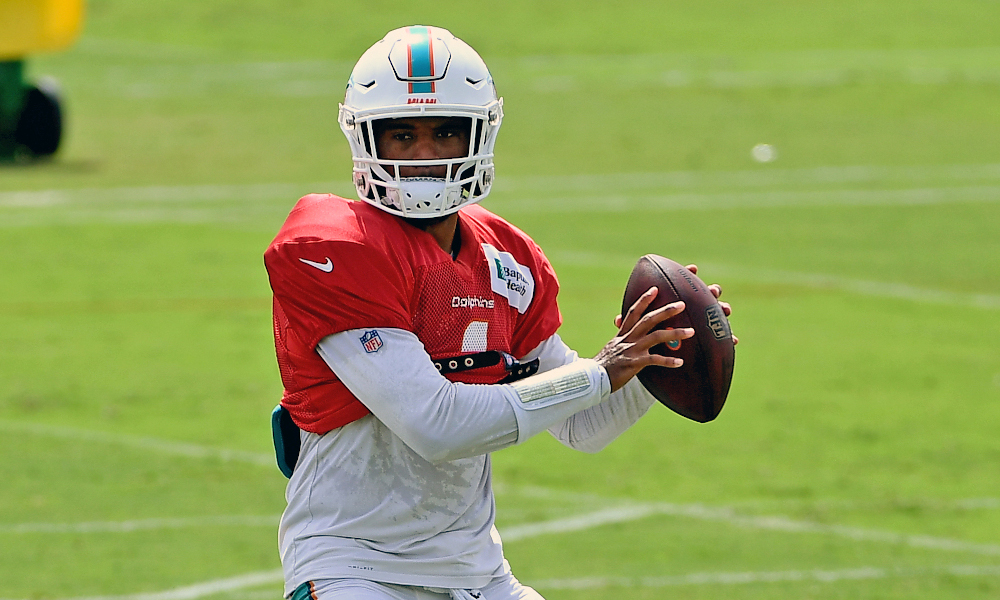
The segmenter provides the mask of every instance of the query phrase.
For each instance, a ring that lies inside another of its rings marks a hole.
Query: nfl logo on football
[[[365,333],[360,339],[360,340],[363,345],[366,352],[371,353],[377,352],[383,345],[381,338],[376,330],[372,330]]]

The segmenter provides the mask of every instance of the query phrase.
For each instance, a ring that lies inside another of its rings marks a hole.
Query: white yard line
[[[702,518],[719,519],[737,507],[774,506],[774,501],[737,503],[730,507],[711,508],[694,505],[668,505],[666,512],[662,504],[625,505],[543,522],[508,526],[503,528],[503,540],[510,542],[551,534],[579,531],[607,524],[633,521],[659,514],[667,514],[687,516],[698,515]],[[225,515],[179,518],[156,518],[120,521],[102,521],[71,523],[28,523],[0,525],[0,534],[35,534],[130,533],[140,531],[228,526],[249,527],[276,527],[281,515]],[[759,523],[765,528],[784,530],[793,529],[823,533],[833,531],[840,535],[854,539],[872,540],[930,548],[964,551],[969,549],[962,542],[913,535],[909,541],[893,533],[827,526],[829,531],[812,529],[812,524],[789,521],[785,516],[774,517],[761,517]],[[1000,510],[1000,498],[970,498],[950,501],[926,500],[914,503],[927,509],[945,511]],[[523,489],[517,488],[518,495],[563,500],[577,504],[585,502],[599,502],[608,503],[608,499],[592,495],[556,492],[541,488]],[[864,510],[877,506],[871,503],[820,501],[808,504],[851,510]],[[983,547],[974,544],[971,551],[984,554]],[[991,554],[997,549],[989,545],[984,553]],[[779,503],[786,505],[803,503],[795,501]],[[745,524],[733,518],[734,524]]]
[[[547,535],[575,532],[614,523],[631,522],[656,515],[666,515],[727,523],[735,526],[792,533],[826,534],[858,541],[886,543],[924,549],[968,553],[987,556],[1000,556],[1000,546],[993,544],[981,544],[951,539],[800,521],[781,516],[743,516],[726,507],[710,507],[694,504],[652,503],[614,507],[556,520],[504,527],[501,535],[508,543]],[[942,568],[906,569],[867,567],[859,569],[721,573],[697,573],[679,576],[632,578],[602,577],[575,579],[556,579],[533,582],[535,586],[545,589],[578,589],[615,586],[661,587],[682,585],[735,584],[787,581],[810,581],[833,582],[843,580],[918,576],[944,574],[959,576],[991,576],[1000,574],[1000,566],[951,566]],[[161,592],[125,595],[76,598],[70,600],[184,600],[282,582],[281,570],[252,573],[180,587]],[[159,520],[164,524],[180,520]]]
[[[883,510],[905,510],[914,509],[945,512],[962,512],[1000,509],[1000,498],[988,497],[964,498],[950,500],[914,497],[880,500],[862,501],[847,499],[765,499],[741,501],[728,504],[735,509],[759,511],[773,509],[807,507],[823,510],[858,511]]]
[[[240,200],[289,199],[317,191],[336,189],[343,190],[350,187],[350,183],[337,183],[328,182],[311,184],[277,183],[253,184],[222,184],[159,186],[137,186],[102,188],[52,189],[45,190],[0,192],[0,208],[45,208],[75,205],[137,203],[163,203],[167,204],[192,202],[199,203]]]
[[[255,572],[229,578],[213,580],[158,592],[124,595],[77,597],[67,600],[192,600],[217,594],[283,582],[283,572],[279,569],[274,570]],[[280,591],[276,591],[274,595],[276,599],[280,598]]]
[[[353,197],[353,192],[340,183],[318,186],[282,184],[148,187],[70,190],[0,191],[0,210],[8,214],[0,222],[0,227],[29,227],[55,223],[182,222],[214,223],[263,218],[270,212],[282,217],[300,196],[316,192],[330,192]],[[1000,184],[879,190],[731,191],[727,192],[623,193],[623,189],[611,190],[592,189],[569,196],[540,196],[535,193],[497,193],[487,206],[500,213],[620,213],[629,211],[726,210],[785,208],[871,207],[888,206],[922,206],[956,204],[1000,204]]]
[[[563,589],[588,589],[610,587],[633,587],[652,588],[695,585],[731,585],[788,582],[811,582],[830,583],[849,580],[883,579],[895,577],[916,577],[940,575],[948,575],[960,577],[985,576],[990,577],[1000,575],[1000,566],[960,565],[922,568],[891,568],[869,567],[829,570],[823,569],[774,571],[724,572],[705,572],[674,576],[640,577],[596,577],[540,580],[530,582],[533,587],[544,590]]]
[[[949,305],[992,310],[1000,309],[1000,295],[981,293],[962,293],[918,287],[900,283],[855,279],[815,273],[805,273],[781,270],[774,270],[705,264],[700,272],[760,283],[791,284],[817,289],[830,289],[865,296],[895,299],[924,303]]]
[[[650,211],[841,207],[914,206],[957,204],[994,204],[1000,202],[1000,164],[911,167],[855,166],[705,172],[692,171],[551,176],[507,176],[500,179],[487,206],[503,213],[559,213],[572,212],[610,213],[637,210]],[[56,224],[105,223],[223,223],[282,218],[297,199],[305,194],[331,192],[352,198],[354,191],[350,182],[332,182],[125,186],[121,187],[0,191],[0,229]],[[840,186],[865,186],[861,189],[830,189]]]
[[[591,194],[625,190],[664,190],[730,187],[740,189],[748,188],[858,184],[879,184],[892,183],[910,186],[944,181],[958,183],[1000,181],[1000,163],[909,166],[861,165],[827,166],[800,168],[778,168],[773,166],[731,171],[676,171],[530,176],[503,176],[497,179],[495,192],[519,192],[542,191],[560,193],[570,192]]]
[[[947,85],[1000,82],[1000,68],[996,68],[1000,48],[948,48],[929,50],[844,50],[738,53],[661,53],[606,55],[545,55],[490,58],[494,72],[540,93],[565,93],[600,85],[623,89],[667,89],[697,87],[716,89],[815,88],[864,84]],[[84,36],[72,51],[82,55],[98,55],[107,66],[101,76],[77,83],[77,87],[87,85],[92,93],[133,98],[183,98],[221,92],[272,96],[283,95],[335,97],[341,93],[354,61],[307,60],[293,61],[253,61],[215,49],[88,37]],[[712,68],[722,62],[727,68]]]
[[[0,525],[0,534],[32,534],[36,533],[57,534],[106,533],[130,533],[140,531],[228,526],[245,527],[277,527],[281,515],[246,516],[240,515],[223,515],[217,516],[178,518],[157,518],[136,520],[69,523],[26,523],[10,525]]]
[[[54,223],[179,222],[227,222],[236,219],[263,218],[271,211],[282,217],[300,196],[316,192],[330,192],[353,196],[341,187],[286,186],[268,184],[256,186],[213,186],[126,188],[0,192],[0,210],[9,214],[0,223],[0,227],[27,227]],[[885,190],[810,190],[800,191],[640,193],[623,194],[618,190],[604,192],[596,190],[571,196],[540,197],[535,194],[497,194],[487,206],[500,213],[560,214],[565,213],[619,213],[631,211],[670,211],[681,210],[712,211],[784,208],[923,206],[955,204],[1000,204],[1000,185],[975,186],[933,187]]]
[[[671,576],[557,578],[527,582],[534,587],[543,590],[555,590],[562,589],[577,590],[612,587],[647,588],[706,585],[743,585],[761,583],[802,582],[831,583],[850,581],[947,575],[955,577],[994,577],[1000,575],[1000,566],[986,565],[947,565],[938,567],[916,568],[898,568],[866,567],[843,569],[823,569],[770,571],[702,572]],[[65,600],[192,600],[222,593],[238,591],[283,582],[283,576],[280,570],[249,573],[241,576],[210,581],[159,592],[127,595],[78,597]],[[280,598],[280,591],[253,594],[253,598]]]
[[[508,543],[547,535],[580,531],[613,523],[631,522],[655,515],[666,515],[729,523],[736,526],[793,533],[828,534],[857,541],[880,542],[932,550],[953,551],[1000,557],[1000,546],[926,536],[913,536],[892,532],[797,521],[781,516],[739,516],[727,507],[717,508],[695,505],[656,503],[610,508],[567,518],[503,528],[501,535]],[[873,567],[835,570],[804,570],[763,572],[699,573],[676,576],[627,578],[615,577],[600,577],[573,579],[554,579],[531,582],[534,586],[544,589],[581,589],[616,586],[633,587],[662,587],[683,585],[738,584],[796,581],[834,582],[844,580],[873,579],[947,574],[954,576],[1000,576],[1000,566],[963,566],[905,569]],[[252,573],[175,588],[161,592],[125,595],[73,598],[68,600],[190,600],[221,593],[257,587],[282,582],[281,570]]]
[[[719,203],[725,200],[749,204],[775,202],[792,203],[796,195],[807,194],[805,204],[817,202],[816,194],[840,194],[840,201],[854,204],[879,200],[916,203],[939,201],[938,196],[950,190],[965,196],[992,194],[997,186],[991,185],[948,187],[925,186],[913,187],[917,184],[952,182],[957,184],[1000,182],[1000,164],[901,166],[836,166],[793,169],[767,168],[730,171],[682,171],[541,176],[501,176],[493,192],[499,196],[546,192],[546,199],[540,203],[547,206],[549,193],[574,193],[570,198],[620,196],[623,191],[647,191],[664,203],[687,204],[698,199]],[[236,200],[286,199],[314,192],[334,191],[353,195],[353,185],[348,181],[325,182],[238,184],[166,185],[0,191],[0,208],[42,208],[75,204],[139,202],[151,203],[206,202]],[[904,189],[876,190],[810,190],[794,192],[783,189],[791,186],[821,186],[855,184],[889,184],[902,185]],[[778,187],[777,191],[764,194],[738,191],[747,188]],[[733,193],[697,192],[698,188],[721,188],[737,188]],[[688,194],[655,194],[671,190],[696,190]],[[646,201],[650,194],[642,194],[642,201]],[[567,202],[565,198],[553,204]]]
[[[948,575],[955,577],[992,577],[1000,575],[1000,566],[986,565],[949,565],[923,568],[899,568],[865,567],[845,569],[821,569],[772,571],[704,572],[673,576],[560,578],[528,582],[534,587],[543,590],[568,589],[589,589],[609,587],[652,588],[703,585],[743,585],[759,583],[800,582],[834,583],[844,581]],[[235,577],[210,581],[159,592],[127,595],[78,597],[65,600],[192,600],[222,593],[238,591],[283,582],[283,573],[279,570],[250,573]],[[272,594],[266,592],[254,594],[254,598],[272,597],[278,600],[280,592],[276,591]]]
[[[538,54],[489,57],[490,64],[514,65],[536,71],[546,69],[561,71],[568,69],[592,69],[596,66],[619,70],[627,66],[642,70],[665,64],[685,65],[712,64],[704,59],[723,58],[735,68],[744,64],[765,64],[781,70],[812,69],[845,66],[879,69],[920,65],[929,68],[983,66],[995,66],[995,57],[1000,57],[1000,46],[971,47],[866,49],[841,48],[798,50],[769,50],[736,53],[723,51],[701,52],[673,52],[594,54]],[[241,54],[218,48],[141,40],[100,37],[85,32],[70,51],[74,53],[147,60],[165,63],[195,59],[223,63],[239,63]],[[355,65],[356,56],[343,60],[283,61],[291,64],[314,63],[343,66],[349,69]]]
[[[269,454],[208,447],[199,445],[147,437],[134,436],[41,424],[0,420],[0,431],[27,433],[41,436],[118,445],[138,449],[146,450],[173,456],[202,459],[208,458],[276,468],[275,458]]]
[[[921,206],[963,203],[978,204],[992,204],[1000,202],[1000,185],[979,185],[975,186],[931,187],[881,190],[870,189],[739,192],[703,192],[624,194],[619,191],[556,197],[524,194],[514,198],[497,199],[494,207],[499,210],[526,213],[618,213],[630,211],[711,210],[791,208],[906,206]]]
[[[901,283],[856,279],[818,273],[811,273],[699,262],[699,274],[710,274],[710,278],[725,278],[731,280],[770,284],[795,285],[813,289],[834,290],[864,296],[902,300],[921,303],[947,305],[990,310],[1000,309],[1000,295],[984,293],[964,293],[924,288]],[[546,252],[553,262],[584,266],[600,266],[619,269],[624,273],[635,263],[636,257],[627,255],[618,255],[551,248]]]
[[[926,549],[954,552],[962,552],[986,556],[1000,556],[1000,545],[976,543],[932,536],[900,534],[895,532],[825,524],[791,519],[784,516],[748,516],[737,514],[731,507],[712,507],[696,504],[653,503],[649,504],[626,505],[555,520],[505,527],[500,532],[505,541],[517,541],[544,535],[580,531],[608,524],[634,521],[655,515],[666,515],[726,523],[745,528],[797,533],[832,535],[858,541],[875,542]]]
[[[662,506],[648,505],[642,505],[615,507],[600,510],[593,512],[554,520],[510,526],[499,528],[502,539],[506,542],[520,541],[545,535],[567,533],[586,530],[609,524],[636,521],[653,515],[662,514]]]

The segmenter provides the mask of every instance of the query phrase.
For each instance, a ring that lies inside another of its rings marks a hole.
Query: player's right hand
[[[693,328],[655,329],[658,325],[682,312],[685,307],[684,302],[680,301],[668,304],[647,314],[643,314],[658,293],[657,287],[652,287],[635,301],[624,316],[617,317],[614,322],[619,329],[618,335],[611,339],[593,359],[607,371],[611,383],[612,391],[619,389],[646,366],[656,365],[675,369],[683,364],[682,359],[650,353],[651,348],[660,344],[690,338],[695,334]]]

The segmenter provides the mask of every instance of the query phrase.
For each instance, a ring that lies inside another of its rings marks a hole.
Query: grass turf
[[[417,22],[445,24],[480,50],[494,71],[508,111],[497,149],[499,182],[487,205],[531,233],[552,258],[562,282],[563,337],[587,356],[609,338],[626,275],[636,257],[649,251],[700,264],[705,278],[723,283],[741,342],[731,401],[716,424],[696,425],[657,408],[610,448],[594,456],[575,455],[544,437],[495,455],[500,531],[615,507],[664,505],[651,516],[557,534],[512,536],[505,546],[517,575],[550,598],[991,598],[997,593],[996,407],[1000,398],[1000,356],[996,355],[1000,203],[1000,122],[992,108],[1000,80],[994,9],[979,2],[742,5],[732,2],[593,6],[554,2],[508,3],[489,16],[448,1],[417,10],[372,4],[361,25],[348,8],[317,2],[125,2],[91,1],[85,35],[70,52],[29,60],[29,76],[52,73],[63,83],[69,125],[65,149],[53,163],[0,167],[0,274],[0,428],[3,440],[0,498],[0,598],[60,598],[153,592],[278,568],[272,517],[282,509],[282,477],[268,464],[267,413],[280,394],[270,337],[268,290],[259,256],[297,195],[312,191],[348,193],[349,154],[335,123],[335,106],[356,55],[391,27]],[[277,598],[279,584],[267,582],[202,597]],[[749,148],[764,141],[778,148],[774,164],[754,164]]]

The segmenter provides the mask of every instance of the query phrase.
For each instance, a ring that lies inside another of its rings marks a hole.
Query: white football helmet
[[[412,26],[393,30],[363,54],[352,72],[344,101],[339,108],[338,121],[350,144],[354,162],[353,177],[360,198],[387,212],[406,218],[434,218],[454,213],[464,206],[481,201],[490,191],[494,176],[493,149],[502,118],[502,99],[498,98],[489,70],[475,50],[442,27]],[[436,160],[387,160],[377,155],[373,123],[378,120],[413,117],[466,117],[471,123],[468,154],[460,158]],[[445,165],[445,178],[399,177],[400,167],[436,166]]]

